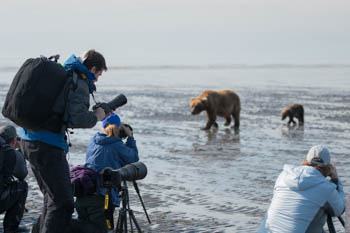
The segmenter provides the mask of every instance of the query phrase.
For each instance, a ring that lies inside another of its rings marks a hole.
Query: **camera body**
[[[134,163],[128,164],[123,167],[116,170],[114,170],[111,168],[106,168],[102,171],[101,182],[102,186],[106,188],[117,187],[118,189],[121,185],[121,181],[134,181],[142,179],[146,177],[147,173],[147,168],[144,163],[140,162],[136,162]]]
[[[123,128],[120,128],[119,135],[120,138],[123,139],[127,138],[127,136]],[[133,131],[132,127],[128,124],[124,123],[122,123],[123,126],[128,128],[132,131]]]
[[[106,103],[104,102],[100,102],[93,106],[93,110],[94,110],[100,107],[104,109],[106,115],[114,111],[119,107],[124,105],[127,103],[127,99],[125,95],[121,94],[120,94],[110,101]]]

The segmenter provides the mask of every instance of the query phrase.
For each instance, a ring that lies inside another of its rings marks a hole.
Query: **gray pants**
[[[44,197],[44,204],[40,219],[40,233],[68,233],[71,223],[72,214],[74,210],[74,203],[68,163],[66,159],[66,154],[63,150],[48,144],[37,141],[28,141],[22,140],[21,148],[25,157],[30,163],[32,169],[42,193]]]

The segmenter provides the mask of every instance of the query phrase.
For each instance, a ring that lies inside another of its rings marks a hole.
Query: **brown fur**
[[[294,117],[296,117],[298,119],[299,125],[303,125],[304,123],[304,109],[302,105],[298,104],[294,104],[288,107],[283,109],[281,115],[283,120],[287,117],[289,117],[289,120],[287,124],[290,125],[292,122],[295,126],[296,123],[293,118]]]
[[[216,120],[217,116],[226,118],[225,126],[230,125],[232,116],[234,120],[234,127],[238,130],[240,123],[240,112],[241,108],[239,96],[235,93],[229,90],[214,91],[212,90],[206,90],[199,96],[191,99],[190,104],[191,112],[194,116],[194,114],[198,114],[203,111],[207,111],[207,122],[206,126],[202,129],[206,130],[210,129],[212,125],[218,127]]]

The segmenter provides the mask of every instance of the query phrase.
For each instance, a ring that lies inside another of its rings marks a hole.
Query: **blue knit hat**
[[[114,113],[112,113],[112,114],[105,118],[102,122],[102,127],[104,128],[109,124],[113,124],[117,126],[120,126],[121,124],[120,119],[118,115]]]

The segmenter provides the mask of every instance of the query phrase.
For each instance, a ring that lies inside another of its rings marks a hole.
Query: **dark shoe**
[[[13,230],[5,230],[4,233],[18,233],[29,232],[30,230],[28,228],[24,227],[18,227],[17,229]]]

